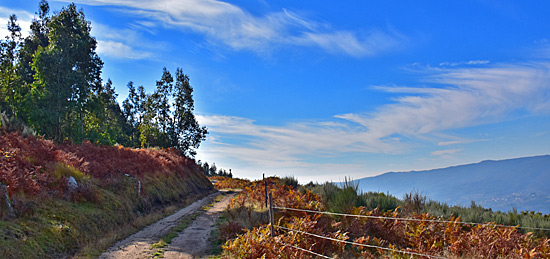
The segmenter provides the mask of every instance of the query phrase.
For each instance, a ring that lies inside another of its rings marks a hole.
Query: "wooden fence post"
[[[265,206],[267,209],[268,205],[268,198],[267,185],[267,181],[265,179],[265,174],[263,174],[264,187],[265,193]]]
[[[2,183],[0,183],[0,193],[4,191],[5,201],[8,208],[9,215],[13,217],[15,216],[15,213],[10,201],[9,194],[9,186],[5,185]]]
[[[273,202],[272,193],[269,193],[269,208],[270,222],[271,236],[274,237],[274,221],[273,206]]]

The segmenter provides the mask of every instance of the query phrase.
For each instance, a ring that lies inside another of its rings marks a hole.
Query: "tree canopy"
[[[173,76],[167,68],[163,68],[160,80],[156,82],[156,89],[151,93],[147,93],[144,86],[135,87],[133,82],[128,83],[129,96],[120,106],[117,100],[117,94],[110,79],[104,84],[101,77],[103,62],[96,52],[97,42],[91,34],[91,23],[87,21],[84,12],[72,3],[50,16],[50,7],[46,0],[41,0],[37,14],[30,27],[31,34],[23,39],[16,15],[11,15],[7,24],[10,34],[0,42],[0,112],[11,121],[27,124],[39,134],[57,141],[81,142],[87,140],[91,142],[110,145],[119,144],[132,147],[153,147],[174,148],[189,156],[195,156],[195,150],[205,138],[208,129],[199,125],[194,115],[193,89],[189,82],[189,78],[180,67]]]

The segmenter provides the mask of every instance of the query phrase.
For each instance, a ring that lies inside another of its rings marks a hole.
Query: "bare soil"
[[[202,207],[211,203],[221,193],[217,192],[197,201],[169,216],[149,226],[129,237],[119,242],[98,257],[103,259],[114,258],[130,259],[139,258],[151,258],[158,249],[151,249],[152,245],[159,241],[162,236],[169,232],[172,228],[176,226],[179,220],[196,212]],[[225,208],[234,194],[228,194],[218,201],[204,213],[199,216],[184,230],[176,237],[172,240],[171,244],[164,248],[164,258],[193,258],[203,256],[209,245],[208,239],[218,217]]]

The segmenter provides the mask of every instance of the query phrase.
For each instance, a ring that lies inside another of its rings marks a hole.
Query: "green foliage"
[[[19,78],[17,71],[17,65],[16,60],[21,38],[21,29],[17,23],[17,17],[14,15],[10,15],[8,23],[8,30],[10,34],[5,41],[0,42],[0,111],[6,111],[10,115],[16,115],[18,108],[20,99],[19,94],[20,85]]]
[[[392,211],[403,205],[403,202],[390,194],[387,194],[375,192],[362,193],[361,197],[364,201],[364,206],[368,209],[372,210],[378,208],[382,211]]]
[[[507,212],[495,212],[490,209],[484,208],[473,201],[470,207],[452,206],[432,200],[428,201],[426,196],[416,191],[406,194],[403,201],[389,194],[373,192],[361,193],[359,192],[356,184],[346,179],[343,184],[339,186],[330,182],[319,184],[311,182],[297,188],[303,191],[307,189],[319,195],[323,203],[327,205],[329,211],[338,212],[344,212],[348,211],[354,207],[363,206],[367,209],[372,210],[377,208],[381,211],[392,211],[398,209],[405,215],[410,216],[414,214],[428,213],[435,216],[446,218],[459,217],[462,221],[479,223],[486,222],[495,222],[502,225],[513,226],[519,225],[523,227],[534,228],[550,228],[550,215],[542,215],[542,213],[528,212],[523,212],[519,213],[515,210]],[[533,232],[538,236],[550,236],[550,231],[531,229],[519,229],[522,233]]]
[[[280,184],[293,187],[293,188],[297,188],[299,185],[298,180],[293,176],[286,176],[281,178],[280,179]]]
[[[486,222],[494,222],[498,224],[510,226],[517,226],[528,227],[525,229],[520,229],[518,230],[524,233],[531,232],[538,236],[545,236],[550,237],[550,231],[531,229],[527,228],[539,228],[550,229],[550,214],[544,216],[542,213],[528,212],[524,211],[520,213],[514,209],[510,211],[506,212],[497,211],[495,212],[490,209],[484,208],[472,202],[471,207],[452,206],[436,201],[430,201],[426,203],[424,211],[436,216],[440,216],[445,218],[450,217],[460,217],[462,221],[479,223]]]
[[[232,178],[233,176],[231,169],[229,169],[229,173],[227,170],[220,168],[219,170],[213,162],[211,166],[206,162],[202,163],[199,159],[198,163],[198,166],[202,168],[204,175],[209,176],[219,176]]]
[[[91,26],[86,20],[83,11],[77,11],[75,4],[71,4],[61,10],[57,15],[53,16],[47,25],[49,45],[45,48],[38,48],[34,55],[32,68],[36,73],[34,77],[33,88],[43,93],[37,96],[36,104],[38,109],[34,109],[31,117],[35,127],[40,132],[51,138],[60,141],[66,137],[80,142],[84,137],[84,124],[83,120],[86,104],[93,90],[101,86],[100,74],[103,63],[95,51],[97,44],[95,38],[90,36]]]
[[[308,189],[312,192],[320,196],[324,204],[328,204],[328,200],[334,199],[335,195],[339,192],[340,188],[335,184],[331,182],[326,182],[323,184],[315,184],[311,182],[305,186]]]
[[[90,177],[86,175],[77,169],[72,166],[63,164],[64,163],[55,162],[57,163],[54,163],[51,169],[52,170],[52,174],[57,178],[69,177],[71,176],[75,178],[77,182],[80,182],[84,180],[89,178]]]
[[[79,143],[85,140],[106,145],[120,144],[135,147],[151,147],[174,148],[189,156],[194,156],[196,150],[207,134],[206,128],[199,125],[194,115],[193,89],[189,83],[189,78],[179,67],[176,71],[175,79],[165,67],[154,93],[146,94],[143,86],[135,88],[132,82],[128,83],[129,95],[121,107],[117,102],[115,90],[110,79],[103,85],[100,75],[104,63],[96,53],[97,41],[90,35],[91,23],[87,21],[83,11],[78,9],[73,2],[51,16],[48,1],[42,0],[39,5],[38,18],[32,21],[30,35],[24,39],[21,38],[21,31],[15,15],[10,16],[8,27],[10,34],[6,39],[0,41],[0,111],[10,118],[25,123],[41,135],[59,142],[68,141]],[[2,123],[9,126],[14,123]]]
[[[138,88],[138,93],[132,83],[128,85],[130,94],[123,104],[125,113],[129,122],[137,127],[138,131],[137,136],[139,140],[141,147],[149,147],[153,146],[166,147],[173,147],[183,152],[190,157],[196,154],[195,150],[205,138],[207,133],[207,129],[199,125],[193,113],[194,109],[194,103],[192,94],[193,90],[189,83],[189,78],[179,67],[176,71],[175,83],[174,79],[168,70],[164,67],[161,80],[157,81],[157,89],[151,94],[146,94],[142,87]],[[169,97],[173,97],[173,102],[169,102]]]
[[[366,206],[366,201],[363,196],[358,189],[358,184],[346,178],[344,182],[339,186],[331,182],[326,182],[323,184],[319,184],[309,183],[303,187],[308,189],[314,193],[320,196],[324,204],[328,206],[329,210],[333,212],[346,213],[350,211],[353,207],[362,206]]]

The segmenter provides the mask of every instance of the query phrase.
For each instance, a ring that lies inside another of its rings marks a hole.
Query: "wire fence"
[[[275,241],[285,246],[291,247],[301,251],[309,253],[316,256],[324,258],[333,259],[333,258],[328,256],[311,251],[306,249],[295,246],[288,244],[285,243],[280,241]]]
[[[273,215],[273,209],[294,211],[340,216],[375,219],[392,220],[437,223],[465,224],[486,226],[490,226],[510,228],[516,228],[536,230],[550,231],[550,229],[544,228],[511,226],[489,223],[480,223],[459,221],[419,219],[381,216],[365,215],[360,215],[340,213],[321,211],[302,209],[291,208],[275,206],[273,204],[272,197],[269,198],[270,215]],[[396,253],[407,254],[413,256],[419,256],[429,258],[443,259],[447,257],[424,254],[411,251],[401,250],[378,246],[353,242],[320,235],[276,225],[271,220],[271,228],[276,228],[288,231],[292,231],[314,237],[361,247],[372,248]],[[323,258],[332,258],[325,255],[320,254],[307,249],[302,248],[292,245],[277,241],[285,246],[291,247],[310,254]],[[273,229],[271,233],[274,233]]]
[[[302,209],[282,207],[274,205],[273,200],[272,193],[267,194],[267,183],[264,179],[266,198],[265,196],[266,206],[268,205],[268,195],[269,197],[269,209],[271,236],[275,237],[275,233],[274,228],[299,233],[317,238],[338,242],[353,246],[371,248],[396,253],[413,256],[418,256],[428,258],[444,259],[446,257],[424,254],[412,251],[398,249],[358,243],[324,236],[296,229],[289,228],[273,224],[275,223],[273,209],[294,211],[329,215],[349,217],[402,221],[421,222],[435,223],[456,224],[460,224],[497,227],[519,229],[533,230],[546,231],[550,232],[550,228],[549,228],[514,226],[492,223],[483,223],[434,219],[421,219],[367,215],[360,215],[321,211]],[[277,239],[273,239],[286,247],[290,247],[322,258],[331,258],[331,257],[303,248],[289,244],[287,244]]]
[[[364,218],[379,219],[393,220],[410,221],[422,222],[439,223],[467,224],[473,225],[492,226],[510,228],[517,228],[522,229],[535,230],[550,231],[550,229],[545,228],[514,226],[503,225],[499,224],[485,223],[466,222],[460,221],[436,220],[421,219],[407,218],[391,217],[366,215],[360,215],[339,213],[320,211],[301,209],[289,208],[285,207],[273,206],[273,209],[285,210],[298,211],[312,213],[332,215],[340,216],[344,216]]]
[[[446,257],[435,256],[431,255],[423,254],[410,251],[400,250],[389,248],[372,245],[358,243],[345,240],[342,240],[324,236],[311,233],[299,230],[284,227],[276,225],[275,226],[275,227],[281,229],[289,231],[293,231],[299,233],[309,235],[315,237],[333,241],[347,244],[352,245],[365,247],[379,249],[392,252],[396,252],[406,254],[426,257],[431,258],[446,259]],[[330,258],[323,255],[319,256],[326,258]],[[301,250],[305,250],[307,249],[299,248],[297,248]],[[315,253],[314,252],[308,250],[306,251],[309,252]],[[318,255],[320,254],[314,253]]]

